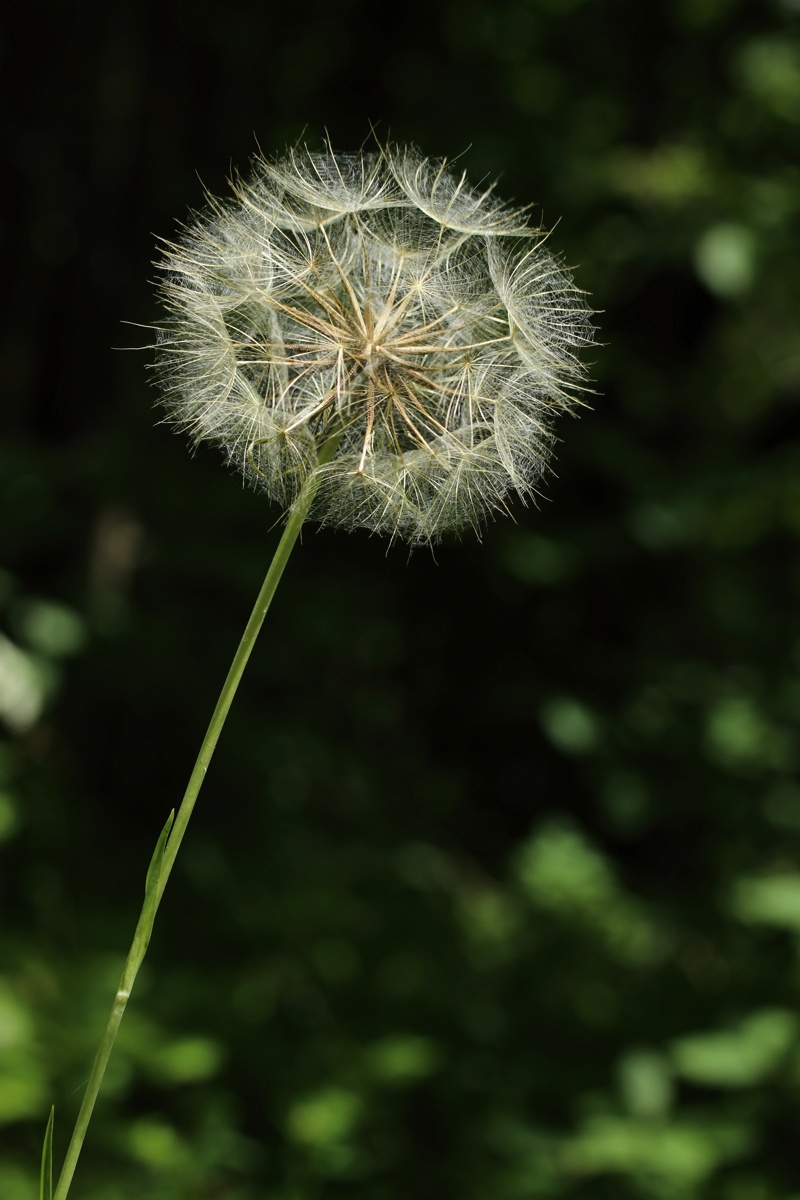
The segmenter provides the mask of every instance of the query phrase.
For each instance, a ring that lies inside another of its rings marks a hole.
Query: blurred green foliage
[[[147,278],[153,246],[201,196],[195,169],[214,192],[259,142],[269,153],[303,132],[344,149],[362,143],[370,123],[433,154],[461,154],[470,178],[501,176],[501,195],[534,202],[600,313],[591,411],[562,427],[558,472],[541,504],[469,541],[411,557],[365,537],[309,533],[292,563],[230,719],[157,922],[73,1188],[74,1200],[401,1200],[538,1200],[800,1200],[800,740],[800,409],[800,166],[800,11],[794,0],[597,0],[417,0],[385,14],[357,0],[332,6],[306,0],[279,12],[241,0],[224,6],[117,3],[100,15],[53,5],[45,32],[32,8],[5,49],[16,118],[6,145],[6,310],[0,333],[6,431],[0,451],[0,724],[0,1198],[36,1196],[42,1133],[53,1101],[58,1168],[134,924],[151,847],[180,792],[274,542],[277,514],[235,485],[209,451],[190,459],[180,441],[154,425],[143,355],[112,352],[151,337],[118,322],[156,319]]]

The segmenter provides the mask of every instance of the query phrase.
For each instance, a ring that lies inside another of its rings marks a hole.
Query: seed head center
[[[362,352],[362,358],[364,369],[367,373],[372,374],[383,359],[383,346],[378,342],[367,340],[364,344]]]

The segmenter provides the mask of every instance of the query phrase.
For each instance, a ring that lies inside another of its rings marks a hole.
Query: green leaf
[[[54,1122],[54,1107],[51,1107],[50,1115],[47,1124],[43,1146],[40,1182],[40,1200],[52,1200],[53,1191],[52,1146]]]
[[[704,1086],[730,1088],[744,1088],[758,1085],[779,1068],[796,1042],[798,1031],[798,1019],[795,1013],[780,1009],[763,1009],[751,1013],[733,1030],[718,1030],[678,1038],[672,1045],[673,1060],[678,1073],[690,1081]]]
[[[160,835],[147,872],[145,890],[145,897],[131,951],[126,967],[125,976],[131,968],[130,978],[126,981],[129,991],[148,946],[156,915],[161,871],[166,845],[176,813],[172,810]]]
[[[166,823],[161,833],[156,846],[147,872],[145,890],[145,907],[152,894],[156,894],[160,876],[161,868],[167,840],[175,817],[174,808],[170,813]]]
[[[160,835],[148,868],[145,887],[145,896],[133,940],[120,981],[120,990],[130,992],[149,945],[158,905],[160,877],[166,845],[176,813],[172,810]]]

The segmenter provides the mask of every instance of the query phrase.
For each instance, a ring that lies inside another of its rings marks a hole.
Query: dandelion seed
[[[477,191],[442,162],[425,159],[414,148],[390,146],[353,156],[295,148],[277,161],[256,157],[249,180],[234,179],[232,200],[215,200],[167,250],[163,262],[168,321],[159,332],[157,370],[169,419],[194,440],[218,444],[242,476],[288,510],[311,474],[318,475],[311,517],[333,525],[365,528],[419,544],[468,527],[478,529],[516,493],[524,499],[534,494],[552,453],[554,417],[579,405],[584,375],[576,351],[592,338],[588,307],[570,276],[545,247],[545,232],[531,225],[526,212],[508,207],[489,189]],[[318,452],[333,436],[339,439],[333,459],[320,467]]]

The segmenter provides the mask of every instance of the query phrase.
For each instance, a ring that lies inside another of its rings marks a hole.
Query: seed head
[[[451,172],[446,162],[424,159],[413,147],[392,147],[347,155],[294,148],[277,161],[256,157],[250,178],[232,180],[233,199],[213,199],[164,253],[162,292],[170,315],[158,339],[157,370],[169,419],[194,440],[217,443],[244,478],[288,508],[313,472],[317,488],[311,516],[326,523],[383,532],[417,544],[482,523],[514,493],[533,495],[551,454],[553,417],[578,405],[583,373],[575,350],[592,339],[587,306],[570,276],[544,247],[545,233],[530,224],[525,210],[515,210]],[[320,467],[318,453],[333,438],[339,438],[332,460]]]

